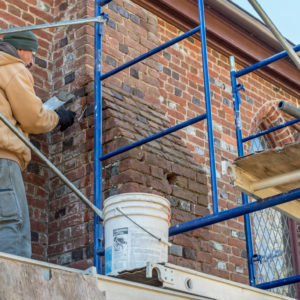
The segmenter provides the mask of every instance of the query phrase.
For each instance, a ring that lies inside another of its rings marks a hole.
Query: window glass
[[[284,278],[294,275],[292,262],[292,258],[290,242],[290,236],[287,217],[273,208],[269,208],[253,213],[252,224],[254,239],[254,253],[258,255],[260,259],[256,264],[256,280],[257,284]],[[250,152],[260,151],[270,148],[267,141],[264,136],[251,140]],[[270,291],[295,298],[296,296],[296,289],[294,284],[271,289]]]

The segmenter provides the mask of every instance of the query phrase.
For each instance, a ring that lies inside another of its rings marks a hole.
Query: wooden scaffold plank
[[[232,178],[235,186],[237,187],[247,194],[256,198],[261,199],[292,190],[300,187],[300,144],[297,143],[287,145],[283,148],[277,148],[265,150],[236,159],[232,166],[233,175]],[[299,199],[276,206],[275,208],[297,221],[300,221],[300,199]]]

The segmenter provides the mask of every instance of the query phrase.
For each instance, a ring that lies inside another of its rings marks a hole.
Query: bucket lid
[[[105,207],[113,204],[117,202],[136,201],[145,201],[158,203],[170,209],[170,201],[165,198],[159,195],[147,193],[132,192],[134,193],[123,193],[116,195],[114,195],[106,199],[105,200],[103,205],[105,209]]]

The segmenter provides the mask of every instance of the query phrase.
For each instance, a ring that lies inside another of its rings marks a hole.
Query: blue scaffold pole
[[[106,154],[101,157],[100,160],[103,161],[107,159],[127,151],[140,146],[169,134],[184,128],[188,126],[203,120],[206,118],[206,114],[201,114],[203,115],[198,116],[187,121],[181,123],[162,131],[133,143]]]
[[[200,26],[197,27],[161,45],[153,49],[148,52],[141,55],[128,62],[102,75],[100,78],[102,80],[106,79],[137,63],[171,46],[177,43],[198,32],[199,32]]]
[[[207,119],[207,125],[208,139],[210,162],[211,186],[213,209],[213,213],[218,213],[218,193],[216,175],[215,153],[214,148],[214,140],[212,120],[211,103],[211,99],[209,81],[208,61],[207,56],[207,47],[205,27],[204,6],[203,0],[198,0],[199,19],[200,23],[201,47],[202,53],[203,73],[205,96],[206,109]]]
[[[242,126],[240,112],[240,105],[241,101],[239,93],[240,93],[240,88],[237,83],[235,66],[234,57],[230,57],[231,75],[232,90],[234,103],[234,113],[235,117],[236,133],[238,153],[239,157],[244,155],[243,141],[242,134]],[[249,282],[251,286],[254,286],[256,282],[255,275],[256,274],[255,269],[255,263],[253,259],[254,255],[252,234],[250,217],[249,214],[244,214],[244,227],[246,240],[246,244],[248,263]],[[242,192],[242,201],[243,205],[248,205],[248,196]]]
[[[189,231],[207,226],[221,222],[227,220],[251,213],[284,203],[294,200],[298,199],[300,196],[300,188],[284,193],[280,194],[263,199],[236,207],[231,209],[214,214],[199,218],[183,223],[170,227],[169,232],[169,236],[172,236]]]
[[[286,51],[283,51],[270,57],[266,59],[252,65],[236,72],[235,77],[238,78],[249,73],[266,66],[272,63],[282,59],[288,57],[288,55]],[[296,46],[293,49],[295,52],[300,51],[300,44]]]
[[[255,287],[262,289],[270,289],[286,285],[293,284],[299,282],[300,282],[300,273],[299,275],[291,276],[286,278],[280,279],[274,281],[262,283],[261,284],[257,284]]]
[[[242,139],[243,144],[244,143],[250,140],[254,139],[272,132],[274,132],[280,129],[290,126],[299,122],[300,121],[299,119],[296,119],[289,121],[283,124],[278,125],[268,129],[255,134]]]
[[[98,4],[100,7],[105,5],[111,2],[113,0],[95,0],[98,1]]]

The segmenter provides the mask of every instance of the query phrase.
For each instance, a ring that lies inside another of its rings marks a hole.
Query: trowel
[[[54,96],[49,99],[45,102],[43,104],[43,108],[47,109],[48,110],[55,110],[57,109],[75,97],[74,95],[66,92],[61,91],[57,96]]]

